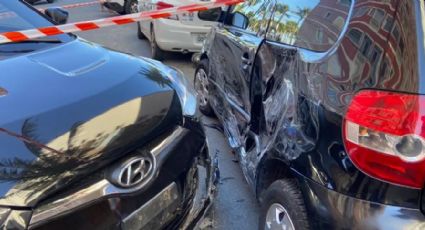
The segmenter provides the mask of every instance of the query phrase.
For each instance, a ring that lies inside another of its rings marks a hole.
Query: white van
[[[194,52],[200,52],[204,41],[212,26],[216,25],[216,22],[207,21],[201,20],[198,16],[198,12],[191,13],[183,13],[171,16],[172,17],[138,22],[138,35],[139,39],[147,39],[150,41],[152,52],[152,58],[159,60],[163,59],[164,51],[179,52],[185,53]],[[174,0],[139,0],[139,11],[146,11],[196,3],[196,1]],[[217,17],[220,17],[221,10],[217,10]]]

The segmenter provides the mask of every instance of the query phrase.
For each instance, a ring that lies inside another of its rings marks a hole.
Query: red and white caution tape
[[[201,11],[213,8],[237,4],[245,1],[243,0],[217,0],[209,2],[202,2],[194,4],[167,8],[159,10],[149,11],[121,16],[107,18],[88,21],[84,21],[75,23],[70,23],[62,25],[18,31],[0,33],[0,44],[5,43],[24,41],[25,40],[57,35],[67,33],[76,32],[99,29],[100,28],[116,25],[122,25],[139,21],[170,17],[175,14],[186,12],[192,12]]]

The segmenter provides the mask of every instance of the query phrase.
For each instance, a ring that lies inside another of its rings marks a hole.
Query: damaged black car
[[[199,121],[195,93],[181,72],[150,59],[136,57],[106,49],[70,34],[65,34],[50,37],[0,45],[0,225],[3,229],[183,229],[195,227],[211,202],[214,187],[211,180],[213,173],[203,128]],[[0,32],[6,32],[51,26],[55,23],[66,21],[66,14],[60,9],[48,10],[50,17],[45,16],[22,1],[0,0]]]
[[[206,115],[218,115],[230,144],[236,151],[244,174],[261,204],[260,229],[425,229],[425,192],[425,133],[424,66],[425,54],[424,35],[425,1],[412,0],[248,0],[222,13],[219,26],[213,29],[205,42],[195,76],[195,86],[199,96],[200,109]],[[199,12],[201,18],[215,20],[215,12]]]

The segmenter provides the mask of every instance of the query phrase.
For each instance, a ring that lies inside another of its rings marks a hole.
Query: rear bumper
[[[189,52],[200,52],[202,48],[203,42],[198,40],[198,35],[205,35],[211,31],[211,27],[206,26],[202,26],[186,25],[177,20],[163,19],[158,19],[154,21],[155,38],[158,45],[162,50],[178,52],[188,51]]]
[[[375,203],[350,197],[326,188],[306,178],[299,176],[298,181],[304,196],[310,222],[314,229],[358,229],[391,230],[402,229],[406,230],[411,229],[425,229],[425,217],[419,209],[412,209]]]

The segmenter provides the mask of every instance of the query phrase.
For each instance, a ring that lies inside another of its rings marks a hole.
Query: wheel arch
[[[281,179],[290,179],[295,178],[292,172],[288,163],[281,159],[277,157],[266,154],[262,158],[257,166],[255,190],[257,199],[261,200],[262,193],[275,181]]]
[[[207,56],[206,52],[204,52],[200,54],[200,58],[199,59],[200,61],[205,59],[209,61],[208,54]]]

